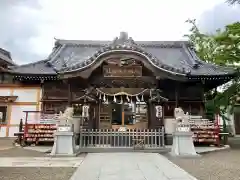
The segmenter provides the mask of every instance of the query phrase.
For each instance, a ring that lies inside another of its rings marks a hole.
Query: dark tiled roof
[[[11,72],[15,74],[24,74],[47,75],[55,75],[56,73],[56,72],[53,67],[49,64],[48,63],[47,64],[48,60],[44,60],[40,61],[23,65],[19,66],[14,66],[11,68]]]
[[[125,34],[121,34],[120,38],[116,38],[112,41],[74,40],[57,40],[53,51],[50,55],[47,60],[17,67],[13,69],[13,72],[25,74],[52,74],[70,72],[81,70],[91,66],[102,54],[110,52],[118,52],[120,51],[137,53],[145,56],[152,65],[161,70],[174,74],[186,76],[207,76],[211,75],[216,76],[229,74],[230,75],[234,73],[233,69],[218,66],[201,61],[197,56],[187,41],[134,41]]]
[[[120,37],[115,39],[114,41],[93,41],[85,40],[81,41],[77,40],[57,40],[56,42],[57,50],[50,57],[50,63],[55,67],[57,71],[64,72],[69,72],[83,69],[93,64],[98,57],[105,52],[118,51],[120,50],[137,52],[142,54],[146,56],[152,64],[158,68],[169,72],[175,74],[198,76],[205,75],[224,75],[233,73],[233,69],[218,66],[211,64],[206,63],[200,60],[196,55],[196,54],[187,41],[133,41],[131,38],[125,37],[125,39]]]
[[[1,48],[0,49],[0,61],[3,60],[4,61],[9,65],[14,65],[14,61],[13,63],[10,52],[7,51]]]

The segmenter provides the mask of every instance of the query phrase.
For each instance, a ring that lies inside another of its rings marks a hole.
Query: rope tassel
[[[123,104],[123,99],[121,95],[121,99],[120,104]]]
[[[140,100],[137,94],[136,99],[139,103],[140,101]]]
[[[130,102],[130,100],[128,96],[126,96],[127,101]]]

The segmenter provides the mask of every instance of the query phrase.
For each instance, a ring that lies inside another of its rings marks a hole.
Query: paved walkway
[[[82,157],[57,158],[45,157],[13,157],[15,158],[9,157],[1,157],[0,160],[0,167],[79,167],[82,162],[84,158]]]
[[[171,162],[163,156],[158,154],[148,153],[97,153],[93,154],[88,154],[80,166],[76,171],[71,178],[71,180],[124,180],[197,180],[193,177],[176,165]]]

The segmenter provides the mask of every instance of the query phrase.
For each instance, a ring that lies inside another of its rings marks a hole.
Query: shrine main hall
[[[56,40],[55,45],[51,53],[46,59],[23,65],[16,65],[10,61],[5,61],[1,57],[1,85],[0,89],[1,95],[1,110],[6,123],[2,125],[1,136],[12,136],[14,132],[18,131],[18,125],[21,118],[25,119],[23,111],[39,111],[45,114],[58,113],[65,110],[69,106],[74,108],[74,116],[79,117],[85,117],[84,123],[80,125],[86,129],[118,129],[123,126],[129,129],[153,129],[164,127],[167,134],[172,132],[172,121],[174,117],[174,108],[180,107],[191,115],[205,117],[204,97],[204,93],[225,83],[232,79],[235,75],[234,69],[229,68],[207,63],[198,58],[193,47],[189,42],[183,41],[135,41],[123,31],[120,36],[111,41],[77,40],[64,40],[60,39]]]

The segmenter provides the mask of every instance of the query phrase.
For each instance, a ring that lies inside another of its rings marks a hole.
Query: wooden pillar
[[[68,106],[71,107],[72,105],[72,93],[71,84],[69,80],[67,81],[68,87]]]
[[[165,104],[162,104],[162,117],[161,126],[164,126],[165,122],[164,121],[164,115],[165,117],[164,112]]]
[[[44,101],[42,101],[45,97],[45,91],[44,80],[41,80],[41,89],[42,93],[41,97],[42,95],[41,100],[41,104],[40,108],[43,113],[45,113],[45,110],[44,105],[45,105]]]
[[[200,111],[200,115],[204,118],[203,104],[203,103],[200,102],[199,104],[200,108],[199,106]]]
[[[180,84],[176,83],[175,92],[175,108],[178,108],[179,105],[179,101],[178,103],[179,99],[179,85]]]
[[[148,121],[148,128],[151,128],[151,123],[152,125],[151,119],[152,115],[151,117],[151,111],[150,104],[148,101],[147,105],[147,109]]]
[[[95,108],[95,118],[94,127],[95,129],[99,129],[100,115],[100,103],[98,103],[100,102],[96,103]]]
[[[149,113],[150,118],[149,122],[150,120],[150,126],[148,127],[152,129],[156,128],[156,113],[155,108],[153,103],[149,102],[148,104],[149,108],[149,111],[150,115]]]
[[[189,113],[191,116],[192,112],[191,114],[192,110],[192,103],[195,103],[193,102],[189,103],[189,105],[188,110],[189,108]]]
[[[200,104],[200,113],[202,117],[205,117],[206,113],[205,108],[205,104],[206,100],[204,95],[205,93],[204,94],[205,90],[204,86],[205,84],[205,80],[203,80],[202,83],[202,102]]]
[[[122,118],[122,126],[124,126],[124,114],[125,116],[124,111],[124,104],[122,104],[122,116],[121,114]]]

